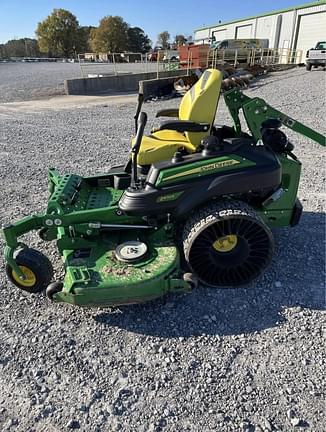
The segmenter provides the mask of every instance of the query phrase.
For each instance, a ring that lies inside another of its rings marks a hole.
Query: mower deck
[[[54,172],[49,176],[54,186],[48,207],[48,213],[59,206],[66,217],[78,214],[82,223],[84,213],[94,215],[90,223],[58,228],[57,244],[65,266],[65,277],[62,291],[53,294],[53,300],[58,302],[62,301],[83,306],[103,306],[139,303],[160,297],[169,291],[186,291],[190,286],[181,279],[177,278],[179,266],[179,251],[170,239],[172,227],[168,224],[160,229],[146,225],[142,219],[135,220],[136,224],[127,225],[125,230],[103,222],[103,214],[111,221],[114,212],[116,218],[122,218],[117,206],[123,191],[110,186],[115,184],[120,178],[118,173],[120,166],[105,175],[87,178],[74,175],[59,176]],[[124,262],[118,259],[116,251],[118,245],[134,241],[144,243],[147,247],[147,251],[140,259],[130,262]],[[125,172],[122,176],[128,181],[128,177]]]
[[[99,238],[95,238],[93,247],[71,250],[63,250],[66,272],[63,290],[53,296],[53,300],[66,302],[79,305],[88,306],[118,305],[144,302],[161,296],[170,291],[185,291],[189,287],[183,280],[176,277],[178,272],[179,264],[179,254],[177,248],[171,243],[164,241],[161,231],[150,234],[132,233],[128,231],[127,233],[117,232],[103,235]],[[119,261],[116,255],[117,245],[132,241],[145,241],[148,247],[148,251],[143,258],[136,262],[130,263]]]

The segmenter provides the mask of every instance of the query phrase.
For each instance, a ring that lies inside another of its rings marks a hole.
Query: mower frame
[[[82,210],[75,206],[75,194],[83,180],[87,180],[91,184],[99,181],[105,184],[112,175],[125,175],[124,166],[112,167],[108,173],[84,178],[76,175],[61,175],[54,169],[50,169],[48,173],[50,198],[48,204],[47,211],[43,214],[34,214],[14,223],[3,227],[3,234],[5,241],[5,261],[17,274],[22,279],[26,278],[14,258],[16,249],[28,247],[17,239],[31,230],[44,230],[46,241],[56,240],[60,254],[64,251],[90,247],[95,244],[86,238],[91,235],[97,238],[100,233],[100,229],[104,226],[111,230],[145,230],[152,229],[166,233],[174,231],[169,223],[162,226],[152,226],[141,217],[125,215],[119,208],[119,201],[125,191],[112,188],[110,205],[91,209]],[[249,129],[252,136],[258,145],[262,138],[261,133],[261,124],[268,119],[278,119],[285,126],[325,146],[325,137],[308,127],[268,105],[262,98],[250,98],[237,89],[232,89],[224,94],[225,102],[233,119],[235,136],[241,137],[243,133],[239,116],[240,109],[242,110]],[[301,163],[293,154],[289,155],[277,155],[282,167],[282,179],[280,188],[264,201],[262,207],[255,209],[270,228],[295,225],[300,218],[302,207],[297,197],[301,168]],[[180,281],[174,284],[173,277],[170,288],[180,286]],[[67,203],[72,211],[65,213],[62,206],[67,210]],[[184,282],[182,287],[186,290],[188,285]],[[66,202],[59,202],[63,195]],[[142,135],[143,128],[136,133]],[[69,236],[65,235],[66,228],[69,232]],[[137,112],[141,111],[138,105]]]

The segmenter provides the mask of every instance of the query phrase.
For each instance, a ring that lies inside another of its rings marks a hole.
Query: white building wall
[[[196,42],[196,41],[204,41],[210,37],[210,29],[203,29],[205,30],[200,30],[195,32],[195,44]],[[199,42],[201,43],[203,42]]]
[[[269,39],[270,42],[272,39],[274,26],[275,26],[275,15],[272,16],[260,17],[256,19],[256,29],[254,37],[260,39]]]
[[[292,44],[293,34],[296,17],[296,11],[290,11],[281,14],[282,18],[282,22],[281,27],[278,47],[274,47],[274,42],[271,47],[274,48],[291,48]],[[276,39],[273,39],[273,43],[274,41]]]
[[[318,5],[306,8],[297,9],[299,15],[302,14],[308,14],[316,12],[326,11],[326,6],[325,4],[321,4],[319,5]]]
[[[311,48],[315,46],[317,40],[318,41],[325,40],[326,18],[326,13],[315,13],[313,14],[299,15],[300,20],[298,22],[298,30],[295,42],[296,47],[306,52]],[[320,25],[323,17],[323,26]]]
[[[236,33],[237,27],[250,26],[251,24],[251,38],[254,38],[255,26],[255,19],[249,19],[251,20],[246,20],[237,22],[232,24],[230,24],[227,26],[225,26],[226,30],[227,37],[224,39],[235,39],[236,37]],[[215,28],[216,30],[219,28]]]
[[[269,48],[290,48],[305,49],[305,47],[296,46],[296,42],[299,30],[300,16],[313,13],[323,12],[317,15],[320,16],[320,27],[326,33],[325,21],[326,11],[326,4],[321,4],[311,7],[291,10],[281,13],[276,13],[272,15],[258,17],[246,20],[240,20],[234,23],[223,25],[223,24],[205,29],[199,30],[195,32],[195,43],[203,43],[203,38],[207,44],[208,39],[212,37],[215,31],[218,31],[216,40],[229,39],[236,39],[237,27],[251,25],[251,38],[264,39],[269,39]],[[281,20],[281,24],[278,24],[278,19]],[[278,42],[278,46],[275,46],[275,42]],[[279,31],[279,37],[277,34]]]
[[[292,47],[296,49],[302,49],[304,52],[314,46],[318,40],[326,40],[326,5],[324,4],[308,8],[298,9],[296,17],[295,30],[293,36],[293,40]],[[303,16],[306,18],[313,15],[314,14],[313,20],[311,20],[311,31],[308,31],[305,38],[298,38],[300,31],[300,26],[302,21],[301,17]],[[310,37],[310,43],[309,40],[309,35]]]

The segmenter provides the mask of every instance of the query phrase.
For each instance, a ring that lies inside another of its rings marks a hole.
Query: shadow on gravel
[[[122,307],[110,313],[104,312],[93,317],[100,324],[106,326],[115,326],[135,333],[166,338],[188,337],[202,335],[231,335],[258,332],[275,326],[286,320],[282,313],[284,308],[299,306],[310,309],[321,309],[325,308],[324,299],[324,283],[325,253],[324,247],[325,229],[325,213],[304,212],[300,223],[297,227],[278,230],[274,232],[277,250],[272,264],[269,270],[251,287],[239,289],[219,289],[199,288],[188,295],[170,295],[166,299],[140,305]]]

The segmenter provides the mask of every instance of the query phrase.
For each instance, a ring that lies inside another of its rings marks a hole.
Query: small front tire
[[[38,293],[43,291],[47,287],[51,280],[53,275],[53,269],[50,261],[43,253],[31,248],[26,248],[20,250],[15,257],[16,262],[25,276],[25,279],[21,279],[17,273],[13,270],[9,264],[6,265],[6,272],[9,279],[14,285],[23,290],[30,293]]]

